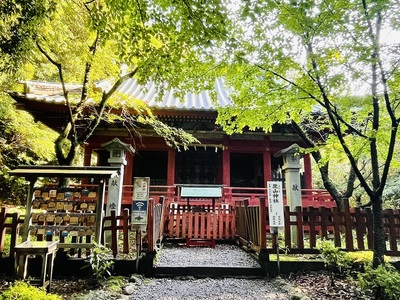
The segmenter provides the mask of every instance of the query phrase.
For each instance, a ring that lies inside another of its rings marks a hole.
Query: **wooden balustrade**
[[[157,242],[161,241],[163,237],[183,239],[187,238],[233,240],[238,238],[249,245],[255,250],[265,249],[271,253],[276,253],[277,240],[270,240],[266,243],[266,238],[278,237],[270,233],[267,205],[264,197],[258,198],[258,205],[251,205],[252,199],[243,198],[232,205],[225,203],[217,203],[213,209],[210,205],[191,205],[169,202],[160,195],[161,203],[150,201],[149,206],[149,223],[147,234],[148,251],[155,251]],[[372,214],[371,209],[349,208],[347,202],[343,211],[338,211],[337,207],[299,207],[294,211],[289,211],[289,207],[285,206],[285,227],[281,231],[285,247],[293,254],[318,253],[317,244],[318,239],[331,239],[335,246],[347,251],[362,250],[373,250],[373,231]],[[119,232],[123,234],[123,253],[129,253],[128,239],[130,228],[130,222],[129,209],[124,209],[120,217],[113,211],[111,216],[104,218],[103,232],[111,231],[112,238],[111,247],[114,255],[118,253],[116,237]],[[386,255],[400,255],[400,214],[399,210],[386,209],[383,214],[387,246]],[[6,228],[11,228],[11,248],[15,246],[18,235],[18,228],[22,221],[17,214],[8,214],[6,208],[2,208],[0,214],[0,251],[3,251]],[[297,240],[292,245],[291,234],[294,228],[297,232]],[[322,191],[319,195],[326,197]],[[314,191],[310,191],[311,195],[315,195]]]
[[[259,197],[267,197],[267,188],[241,187],[223,187],[223,193],[222,202],[234,206],[236,201],[246,198],[249,200],[250,205],[258,205]],[[336,205],[329,193],[325,190],[321,189],[302,189],[302,199],[303,207],[313,206],[314,207],[335,207]],[[158,203],[160,196],[164,196],[166,203],[177,203],[186,201],[180,198],[177,192],[177,186],[150,186],[150,197],[154,199]],[[124,207],[130,207],[132,203],[132,198],[133,186],[127,185],[123,185],[123,203]],[[286,197],[285,190],[283,190],[284,203],[286,204]]]
[[[317,246],[318,239],[325,239],[332,240],[335,246],[347,251],[369,250],[373,250],[373,230],[372,213],[371,209],[349,208],[347,201],[343,211],[338,211],[337,207],[321,207],[317,208],[313,207],[297,207],[295,211],[290,211],[288,206],[284,207],[285,219],[285,227],[282,229],[284,244],[289,253],[296,254],[319,253]],[[255,250],[262,249],[262,245],[258,243],[257,239],[259,227],[258,225],[263,222],[268,236],[277,238],[270,230],[268,215],[267,211],[265,218],[260,221],[257,216],[259,216],[260,206],[247,206],[244,200],[236,206],[236,233],[244,242],[252,245]],[[400,256],[400,210],[387,209],[383,211],[384,224],[387,243],[385,255]],[[276,253],[277,241],[272,239],[271,243],[267,245],[267,251],[271,253]],[[297,231],[297,240],[292,242],[291,238],[292,229]]]

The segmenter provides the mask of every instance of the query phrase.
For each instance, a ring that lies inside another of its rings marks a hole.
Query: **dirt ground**
[[[373,298],[371,294],[360,289],[355,282],[348,279],[335,279],[333,287],[331,284],[331,280],[327,272],[315,272],[311,273],[306,273],[292,274],[282,278],[300,292],[308,296],[312,299],[319,300],[352,300],[371,299]],[[74,294],[79,294],[91,290],[95,290],[100,288],[94,280],[86,279],[57,278],[53,281],[52,290],[66,299],[70,298]]]
[[[308,296],[312,299],[319,300],[352,300],[371,299],[373,298],[371,294],[358,288],[354,281],[347,279],[335,279],[333,287],[331,284],[331,280],[327,272],[323,271],[319,272],[291,274],[282,278],[285,282],[289,283],[292,287],[300,293]],[[93,278],[59,277],[53,278],[51,292],[60,295],[66,300],[79,298],[78,295],[86,294],[103,289]],[[4,277],[0,277],[0,291],[6,289],[12,279],[2,276]]]

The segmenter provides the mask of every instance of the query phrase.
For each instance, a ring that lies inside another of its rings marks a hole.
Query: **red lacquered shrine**
[[[197,95],[187,94],[184,101],[177,100],[171,93],[166,93],[162,99],[158,102],[156,88],[150,83],[144,91],[133,79],[129,79],[119,88],[119,92],[133,96],[146,102],[158,118],[166,124],[183,129],[197,138],[202,143],[190,145],[188,150],[171,148],[165,143],[164,139],[148,128],[138,128],[140,139],[133,140],[126,129],[116,124],[101,123],[85,146],[84,165],[90,165],[96,157],[96,165],[106,166],[109,153],[101,145],[115,138],[132,145],[136,150],[134,154],[127,154],[127,163],[124,174],[124,187],[123,204],[130,206],[132,199],[132,185],[134,177],[150,177],[151,196],[156,198],[160,195],[166,196],[168,201],[186,201],[179,196],[179,185],[210,185],[223,186],[222,198],[215,201],[228,202],[245,197],[253,199],[266,194],[267,181],[285,179],[281,169],[283,162],[281,157],[274,157],[275,153],[296,143],[301,146],[305,146],[298,136],[289,126],[276,124],[272,133],[266,134],[260,131],[247,131],[242,134],[228,135],[216,124],[217,110],[207,91]],[[35,118],[57,131],[64,126],[68,110],[58,84],[27,82],[25,86],[25,93],[10,93],[19,107],[31,113]],[[303,206],[332,206],[333,202],[325,191],[313,189],[310,155],[306,154],[302,157],[301,184],[303,199]],[[215,86],[218,97],[218,105],[224,106],[229,104],[229,97],[223,86],[223,79],[218,79]],[[67,86],[70,92],[79,91],[78,86]]]

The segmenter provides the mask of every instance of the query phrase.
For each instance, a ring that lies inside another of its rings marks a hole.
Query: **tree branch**
[[[61,140],[58,141],[61,143],[62,139],[67,138],[68,135],[71,134],[71,143],[74,144],[76,143],[76,137],[77,139],[76,131],[75,122],[71,105],[63,76],[62,64],[54,60],[43,48],[37,40],[36,44],[39,50],[48,60],[52,64],[57,67],[60,80],[62,86],[63,94],[68,109],[69,121],[65,128],[63,133],[59,137]],[[63,161],[67,158],[60,156],[64,156],[63,155],[61,150],[57,155],[59,161]],[[57,141],[56,143],[56,153],[57,151]]]
[[[320,91],[324,101],[324,106],[326,110],[331,123],[338,138],[346,155],[347,155],[351,165],[360,182],[369,196],[372,196],[372,191],[365,179],[362,175],[357,165],[357,163],[344,138],[343,132],[340,127],[340,120],[343,118],[339,118],[337,112],[332,111],[332,107],[331,107],[329,99],[325,91],[325,89],[319,77],[318,66],[317,62],[313,56],[313,48],[311,44],[307,42],[307,52],[311,60],[311,65],[317,75],[316,74],[317,85]]]
[[[78,109],[87,99],[88,95],[88,91],[89,75],[92,68],[92,63],[91,61],[95,55],[96,52],[99,39],[99,33],[97,30],[96,35],[96,37],[91,46],[89,46],[89,50],[91,54],[91,60],[90,60],[86,62],[84,76],[82,85],[82,89],[81,98],[79,104],[77,105]]]
[[[321,106],[326,108],[326,105],[332,105],[328,99],[328,104],[327,104],[320,100],[315,96],[311,93],[305,90],[300,86],[293,81],[278,73],[273,70],[264,68],[264,67],[258,64],[252,64],[256,67],[266,72],[270,72],[272,74],[285,81],[294,87],[308,95],[310,98],[317,102],[317,104],[321,105]],[[339,115],[338,115],[336,111],[332,112],[334,113],[336,117],[341,122],[346,125],[346,126],[350,131],[355,133],[361,137],[368,138],[363,133],[347,122]],[[317,81],[315,81],[316,83],[317,85]]]
[[[120,77],[114,84],[108,92],[103,92],[102,98],[99,105],[98,112],[98,113],[95,119],[90,123],[85,131],[79,138],[79,143],[81,144],[85,142],[92,134],[100,122],[102,118],[108,99],[115,93],[119,86],[128,79],[133,77],[137,72],[138,71],[138,67],[137,66],[134,70]]]

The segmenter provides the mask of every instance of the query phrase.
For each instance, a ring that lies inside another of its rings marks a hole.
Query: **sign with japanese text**
[[[138,225],[146,225],[148,217],[148,208],[150,177],[134,177],[133,194],[133,200],[132,207],[131,222],[133,226]]]
[[[148,200],[149,198],[149,192],[150,178],[148,177],[136,177],[134,178],[133,195],[133,200]]]
[[[269,219],[269,223],[271,227],[284,227],[284,220],[283,199],[282,182],[278,181],[267,181],[268,199],[268,205]]]

